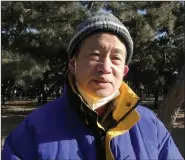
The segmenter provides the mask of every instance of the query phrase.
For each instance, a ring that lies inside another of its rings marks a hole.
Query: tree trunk
[[[45,104],[47,101],[47,93],[46,84],[43,85],[42,96],[43,94],[42,99],[42,104]]]
[[[157,109],[158,109],[158,105],[159,91],[159,85],[157,83],[157,86],[156,86],[154,95],[155,99],[154,108]]]
[[[182,68],[180,73],[176,81],[176,83],[171,86],[170,85],[169,91],[165,97],[164,98],[163,102],[160,104],[159,109],[159,118],[164,124],[169,131],[170,132],[172,131],[172,127],[176,119],[177,115],[178,112],[182,105],[185,100],[184,90],[185,88],[185,64]]]
[[[2,103],[4,106],[5,102],[5,87],[2,83]]]

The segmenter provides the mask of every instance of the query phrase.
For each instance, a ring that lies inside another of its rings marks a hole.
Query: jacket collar
[[[120,88],[120,96],[115,99],[115,106],[116,106],[113,112],[113,118],[117,121],[121,119],[128,111],[133,109],[139,100],[139,98],[129,86],[124,82],[122,82],[122,84]]]
[[[139,100],[139,98],[129,86],[124,82],[122,82],[122,84],[119,90],[120,91],[120,95],[116,98],[113,101],[114,108],[113,113],[113,118],[117,121],[118,121],[127,113],[135,108]],[[76,87],[76,85],[74,85],[74,80],[72,75],[68,72],[67,78],[66,80],[67,88],[72,91],[70,92],[70,97],[72,94],[74,99],[74,97],[78,97],[78,99],[82,102],[80,103],[84,103],[88,111],[93,112],[94,112],[93,114],[97,113],[91,109],[88,105],[83,99],[81,95],[79,93]],[[83,110],[83,108],[79,108],[82,110]],[[79,107],[74,107],[77,108]]]

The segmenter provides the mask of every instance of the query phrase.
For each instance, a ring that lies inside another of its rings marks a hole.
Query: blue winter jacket
[[[152,111],[137,104],[138,98],[134,92],[124,83],[123,83],[120,89],[121,95],[115,99],[113,110],[111,113],[112,120],[114,120],[113,124],[109,125],[108,129],[106,129],[98,122],[97,113],[91,111],[80,96],[75,90],[73,85],[69,90],[69,87],[65,90],[62,97],[52,102],[46,104],[40,108],[34,111],[24,119],[22,123],[6,138],[2,153],[2,160],[80,160],[92,160],[101,159],[98,154],[104,154],[103,151],[105,149],[105,159],[110,160],[158,160],[181,160],[183,159],[169,133],[161,122]],[[91,127],[93,123],[101,131],[105,131],[104,140],[102,142],[103,150],[97,149],[101,144],[96,140],[98,133],[95,137],[96,132],[92,131]],[[81,114],[78,110],[84,110],[83,106],[89,109],[90,116],[94,117],[94,121],[88,117],[86,120],[85,114]]]

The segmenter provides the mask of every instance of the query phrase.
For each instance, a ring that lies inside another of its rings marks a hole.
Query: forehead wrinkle
[[[100,49],[106,52],[111,51],[114,46],[115,45],[107,41],[103,41],[105,42],[102,44],[100,42]]]

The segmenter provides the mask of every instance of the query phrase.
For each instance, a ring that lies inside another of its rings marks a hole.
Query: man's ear
[[[75,65],[76,61],[76,57],[74,55],[69,61],[68,67],[71,73],[74,74],[75,74],[75,73],[76,65],[75,67],[76,63]]]
[[[126,64],[124,67],[124,76],[128,73],[129,69],[129,68]]]

